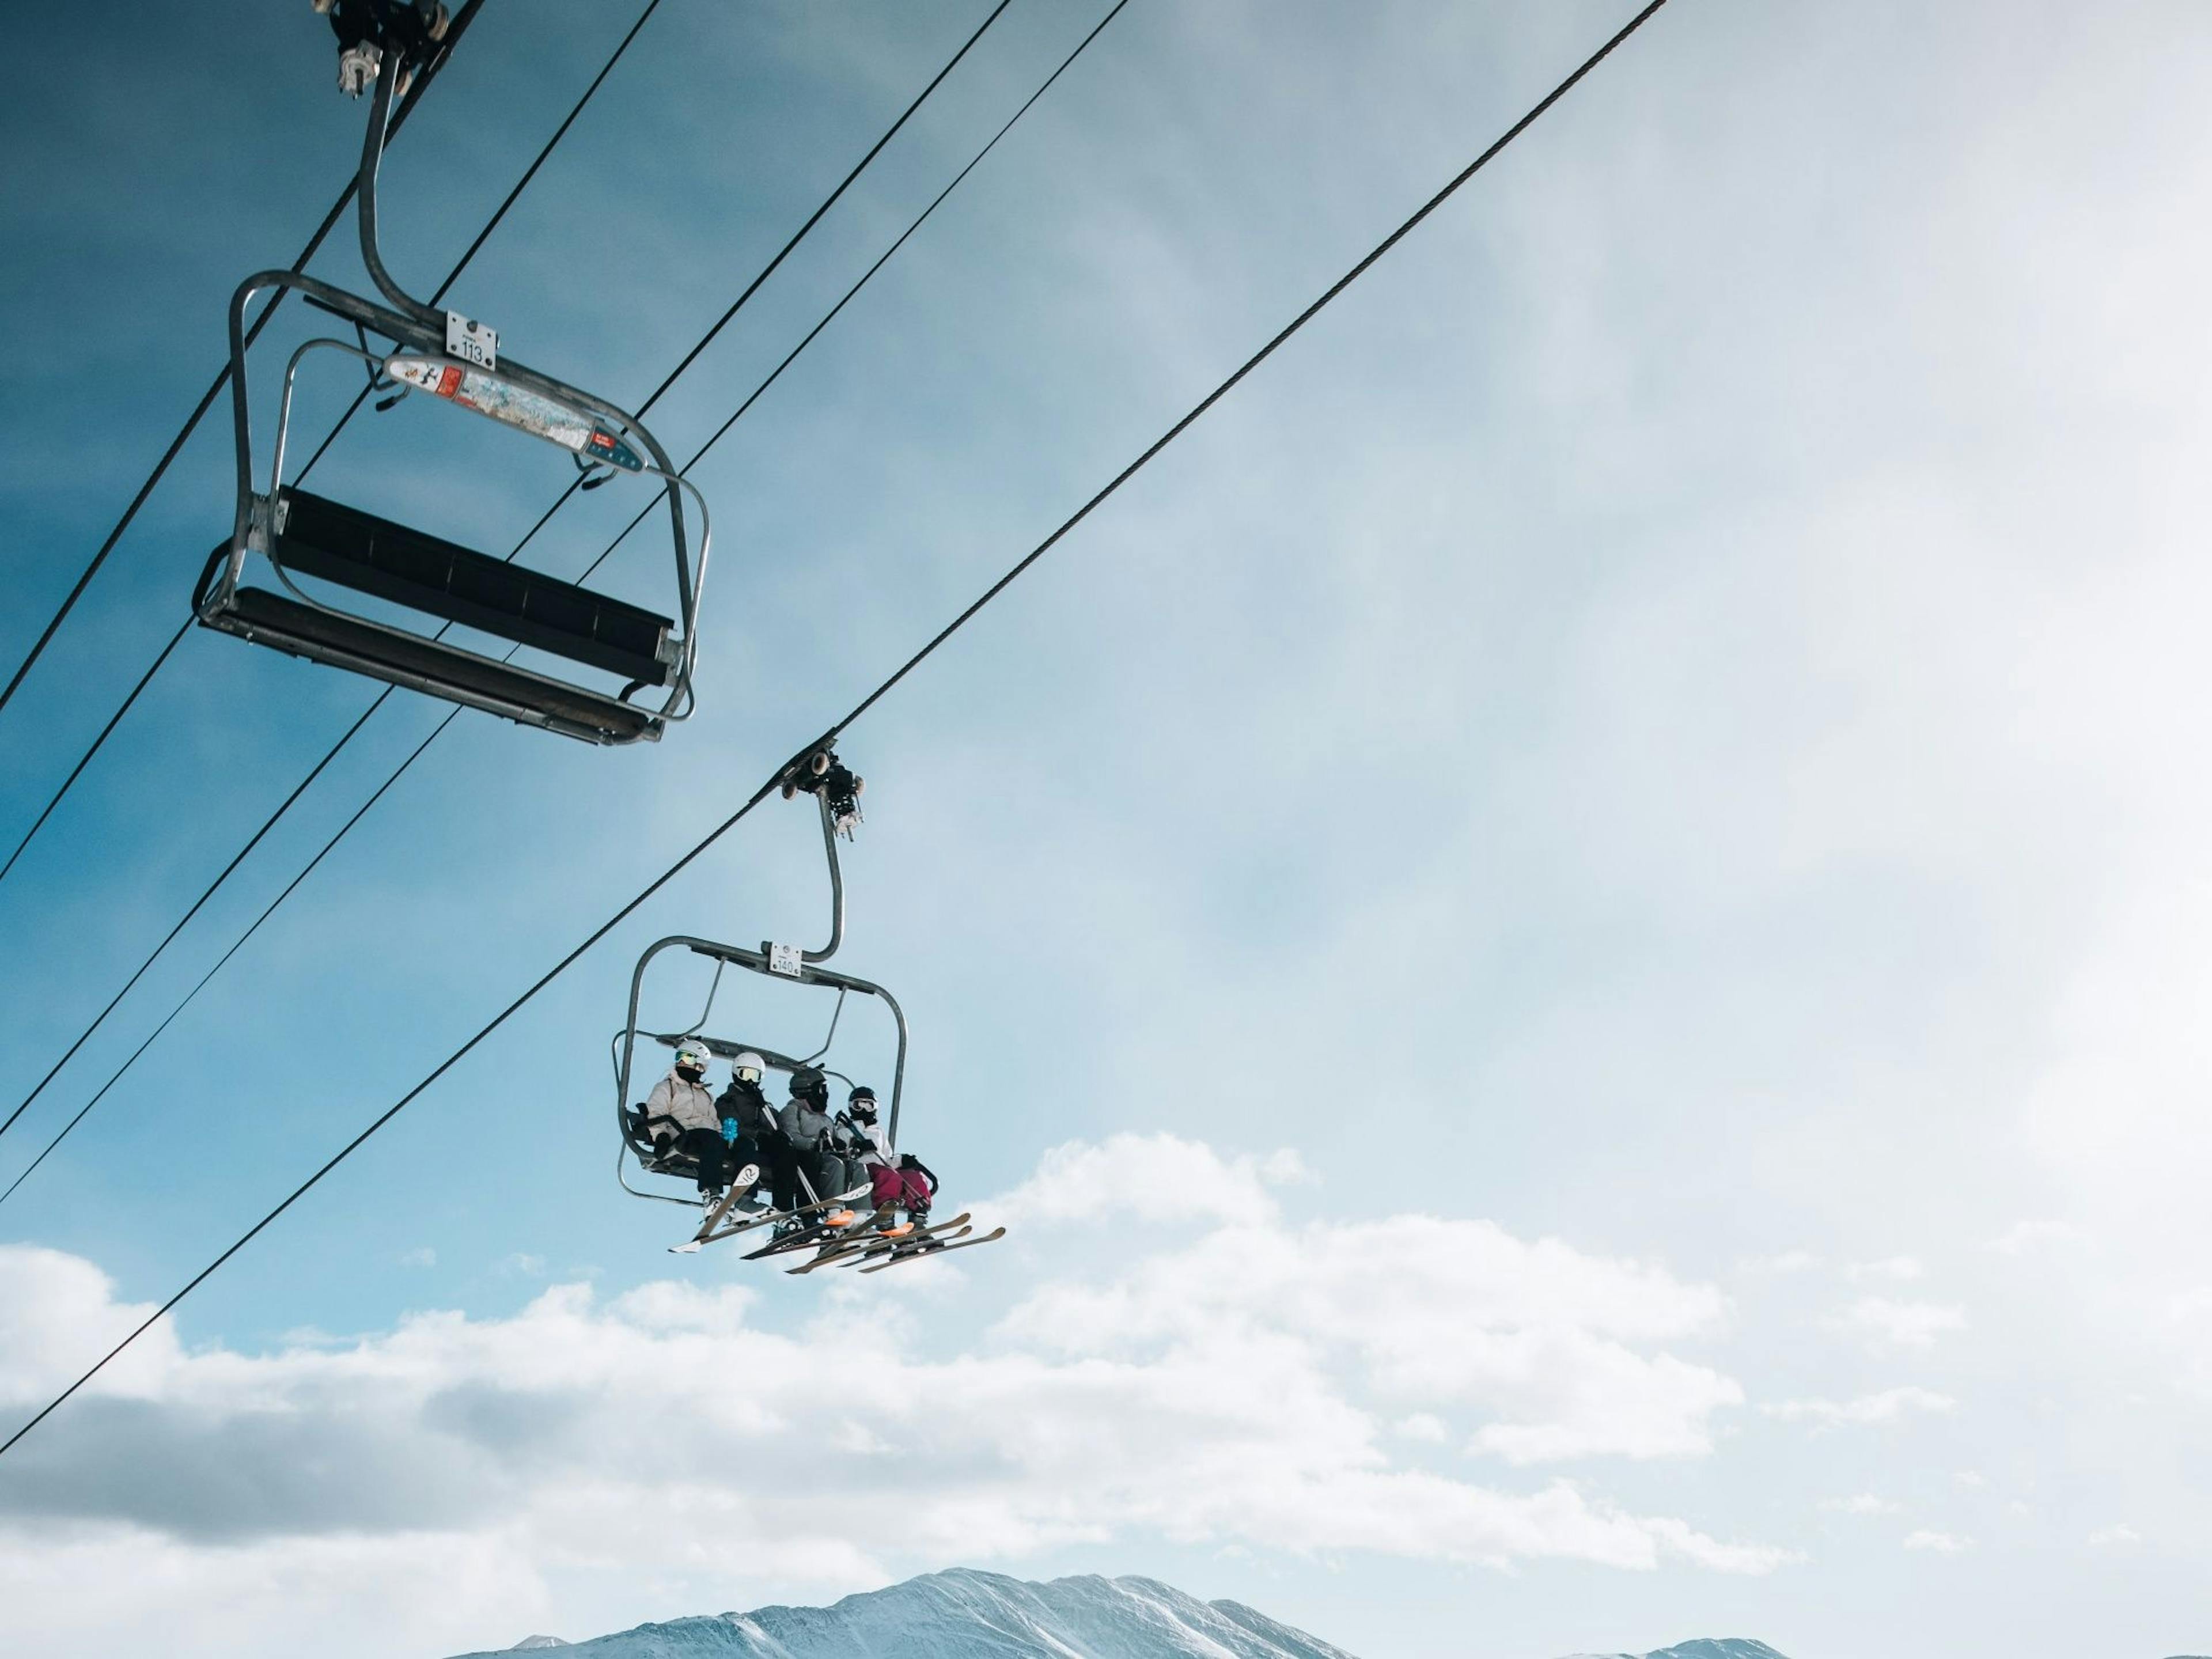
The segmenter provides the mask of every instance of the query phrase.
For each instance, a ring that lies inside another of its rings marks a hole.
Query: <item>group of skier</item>
[[[732,1206],[757,1213],[763,1206],[757,1189],[766,1188],[783,1233],[810,1224],[793,1213],[819,1204],[813,1224],[837,1224],[855,1218],[840,1206],[861,1200],[885,1217],[902,1210],[915,1224],[925,1224],[935,1182],[918,1160],[892,1152],[872,1087],[854,1086],[842,1109],[832,1114],[828,1078],[815,1066],[800,1066],[791,1073],[788,1102],[772,1109],[763,1087],[767,1065],[761,1054],[745,1050],[734,1056],[729,1084],[716,1096],[706,1083],[710,1053],[703,1044],[687,1041],[678,1047],[671,1072],[655,1085],[644,1105],[642,1127],[660,1157],[691,1160],[702,1203],[713,1212],[728,1187],[739,1188]]]

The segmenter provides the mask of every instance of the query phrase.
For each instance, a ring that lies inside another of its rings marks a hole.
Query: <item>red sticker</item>
[[[439,383],[435,390],[437,395],[449,399],[453,398],[462,381],[464,371],[458,368],[447,366],[441,370]]]

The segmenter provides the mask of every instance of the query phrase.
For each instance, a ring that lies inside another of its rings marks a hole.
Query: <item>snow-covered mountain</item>
[[[518,1647],[560,1649],[563,1659],[1353,1659],[1352,1655],[1231,1601],[1203,1601],[1158,1582],[1140,1577],[1071,1577],[1040,1584],[967,1569],[926,1575],[883,1590],[849,1596],[828,1607],[767,1607],[746,1613],[680,1619],[571,1644],[532,1636]],[[1644,1659],[1784,1659],[1775,1650],[1755,1641],[1704,1639],[1644,1656]],[[1633,1659],[1623,1655],[1584,1659]]]

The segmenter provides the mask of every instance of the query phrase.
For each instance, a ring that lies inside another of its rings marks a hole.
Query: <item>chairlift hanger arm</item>
[[[400,55],[390,54],[381,67],[372,99],[357,179],[356,202],[362,263],[376,288],[395,307],[426,328],[434,329],[442,345],[444,324],[443,314],[412,297],[393,279],[381,259],[379,244],[378,184],[395,85],[404,73]]]

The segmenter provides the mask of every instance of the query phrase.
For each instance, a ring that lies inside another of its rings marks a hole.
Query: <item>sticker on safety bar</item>
[[[636,472],[642,471],[643,459],[619,437],[587,416],[559,401],[483,371],[432,358],[398,354],[384,361],[383,372],[395,381],[441,398],[558,444],[589,460]]]

